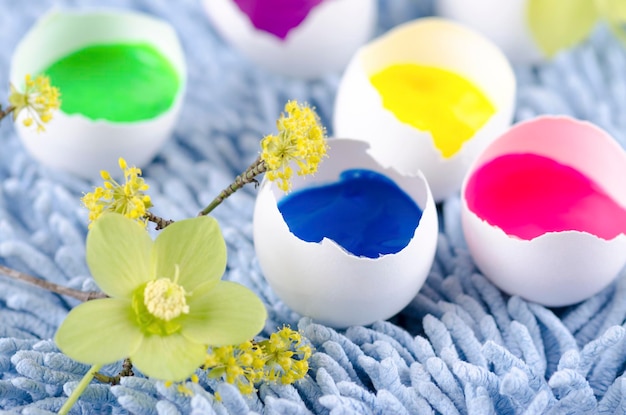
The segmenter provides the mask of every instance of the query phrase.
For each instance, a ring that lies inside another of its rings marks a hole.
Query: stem
[[[173,223],[174,223],[174,220],[167,220],[155,215],[152,213],[148,211],[149,212],[146,212],[145,216],[147,220],[156,224],[156,226],[155,230],[161,230]]]
[[[206,215],[212,211],[228,197],[247,184],[252,183],[258,184],[255,177],[267,171],[267,165],[259,156],[244,172],[236,177],[233,183],[232,183],[226,188],[206,207],[197,215],[202,216]]]
[[[95,291],[88,292],[77,290],[40,279],[13,269],[0,265],[0,273],[15,280],[25,282],[55,293],[68,296],[84,302],[87,301],[100,298],[107,298],[106,294],[99,292],[93,292]]]
[[[15,110],[15,107],[11,106],[7,107],[6,110],[2,110],[0,105],[0,121]]]
[[[77,386],[72,392],[66,401],[61,408],[58,413],[60,415],[67,415],[73,406],[77,401],[96,374],[101,368],[104,365],[93,365],[83,377]]]

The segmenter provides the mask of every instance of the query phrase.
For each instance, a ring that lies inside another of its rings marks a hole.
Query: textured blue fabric
[[[234,387],[201,377],[199,384],[190,384],[191,397],[141,376],[125,378],[115,387],[92,382],[71,414],[243,414],[481,414],[603,414],[626,413],[626,331],[626,278],[622,273],[614,284],[595,296],[572,307],[550,309],[506,296],[476,271],[464,244],[459,215],[459,199],[454,197],[445,202],[435,264],[422,290],[408,307],[393,320],[337,331],[300,317],[283,305],[264,281],[255,257],[251,239],[251,224],[254,189],[244,189],[214,211],[221,224],[229,251],[227,278],[244,284],[257,292],[270,310],[264,336],[285,323],[299,327],[315,348],[308,376],[292,386],[262,385],[256,395],[242,396]],[[261,70],[224,45],[212,30],[198,0],[104,0],[97,3],[139,10],[168,19],[178,30],[187,54],[190,86],[175,134],[144,172],[155,206],[155,213],[174,220],[192,216],[257,156],[260,137],[274,129],[275,119],[287,99],[305,100],[316,106],[328,127],[339,74],[308,82],[284,78]],[[77,289],[95,289],[84,260],[87,214],[79,205],[78,198],[95,184],[41,167],[24,152],[10,121],[0,124],[0,263]],[[77,302],[0,277],[0,413],[47,414],[57,411],[88,368],[60,354],[51,339],[64,316]],[[592,121],[609,131],[622,145],[626,144],[626,54],[620,44],[600,27],[591,40],[541,66],[515,68],[519,84],[517,121],[544,113],[567,114]],[[7,85],[10,56],[17,42],[34,21],[52,6],[83,8],[90,2],[75,0],[0,0],[0,85]],[[380,3],[379,33],[408,19],[430,14],[433,6],[426,0],[392,0]],[[121,362],[103,369],[108,375],[119,372]]]

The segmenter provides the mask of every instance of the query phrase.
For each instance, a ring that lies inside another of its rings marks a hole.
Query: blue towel
[[[262,384],[257,394],[242,396],[235,387],[201,377],[199,384],[188,383],[192,396],[141,376],[123,378],[120,385],[91,384],[71,413],[76,414],[331,414],[603,414],[626,413],[625,341],[626,279],[623,272],[612,285],[590,299],[570,307],[551,309],[503,294],[475,269],[464,243],[460,225],[458,196],[444,202],[436,259],[426,283],[412,303],[396,317],[364,327],[334,330],[289,311],[266,284],[256,261],[250,234],[255,189],[238,192],[215,211],[229,248],[228,271],[224,278],[247,285],[263,299],[270,313],[263,337],[284,324],[298,327],[315,348],[308,376],[291,386]],[[175,220],[193,216],[258,155],[260,137],[274,131],[275,120],[287,98],[313,103],[329,127],[339,74],[312,81],[291,80],[262,70],[223,44],[206,19],[199,0],[101,0],[98,4],[138,10],[167,19],[176,27],[187,52],[190,88],[172,139],[144,171],[158,215]],[[87,215],[78,198],[96,184],[42,167],[24,151],[9,120],[0,124],[0,264],[78,289],[96,290],[84,260]],[[0,409],[0,413],[47,414],[57,410],[88,368],[61,355],[51,339],[60,323],[75,301],[0,277]],[[594,122],[612,134],[623,146],[626,142],[626,52],[610,34],[600,26],[588,41],[540,66],[515,68],[519,86],[516,121],[547,113],[566,114]],[[7,88],[10,58],[16,43],[37,18],[54,6],[86,8],[87,0],[0,0],[0,85]],[[418,0],[389,0],[380,3],[379,33],[403,21],[433,13],[431,2]],[[116,374],[122,362],[104,368],[106,374]]]

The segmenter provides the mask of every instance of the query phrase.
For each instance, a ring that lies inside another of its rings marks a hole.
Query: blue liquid
[[[325,237],[334,241],[353,255],[373,258],[377,258],[381,255],[396,253],[406,247],[412,238],[422,216],[422,211],[412,199],[390,179],[383,175],[373,171],[362,169],[353,169],[342,172],[338,182],[317,187],[302,189],[287,196],[278,203],[278,208],[292,233],[302,240],[309,242],[319,242]]]

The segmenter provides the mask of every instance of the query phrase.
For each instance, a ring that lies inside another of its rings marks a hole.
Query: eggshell
[[[335,135],[353,137],[369,142],[383,165],[392,166],[402,173],[410,173],[420,170],[425,174],[436,201],[441,201],[459,191],[464,176],[470,164],[483,149],[511,124],[514,109],[516,84],[514,74],[508,61],[498,48],[483,36],[454,22],[438,18],[422,18],[399,26],[359,49],[348,66],[340,82],[337,95],[333,122]],[[372,75],[395,63],[411,63],[434,66],[452,71],[463,76],[481,89],[494,105],[497,111],[474,136],[463,144],[462,149],[446,159],[436,147],[430,132],[419,130],[398,120],[394,114],[383,107],[381,96],[369,80]]]
[[[377,163],[367,144],[361,141],[344,139],[330,139],[329,157],[320,164],[318,172],[313,176],[293,178],[293,190],[337,181],[342,171],[352,168],[366,168],[383,174],[396,182],[418,205],[424,211],[413,238],[405,248],[398,253],[385,255],[375,258],[359,257],[349,253],[332,240],[325,238],[319,243],[305,242],[291,233],[276,204],[286,195],[272,182],[264,179],[259,190],[254,211],[253,226],[254,245],[261,268],[269,284],[284,303],[297,312],[329,326],[340,328],[355,325],[362,325],[390,317],[402,310],[416,295],[426,278],[433,262],[438,232],[438,223],[435,205],[426,180],[420,172],[413,176],[402,175],[392,169],[384,168]]]
[[[39,73],[52,63],[72,52],[92,44],[120,42],[148,42],[169,59],[179,74],[181,86],[173,105],[164,113],[153,119],[134,122],[112,122],[105,120],[93,120],[79,114],[66,114],[62,111],[55,112],[51,121],[45,125],[45,132],[37,133],[36,128],[26,128],[21,121],[23,113],[16,123],[17,132],[28,152],[43,164],[86,178],[97,178],[100,170],[117,171],[119,157],[124,157],[129,164],[140,167],[148,163],[170,135],[178,116],[184,95],[186,79],[186,66],[182,49],[174,29],[164,21],[139,13],[124,11],[103,10],[82,12],[74,11],[54,11],[47,14],[38,21],[18,44],[11,61],[11,82],[19,88],[23,84],[25,75]]]
[[[513,63],[519,64],[540,62],[545,57],[533,39],[527,22],[526,13],[528,0],[508,0],[504,2],[497,0],[474,0],[470,2],[463,0],[437,0],[435,3],[437,15],[457,21],[482,33],[497,45]],[[497,10],[497,19],[493,16]]]
[[[610,135],[595,125],[567,117],[542,116],[515,125],[487,148],[477,159],[471,168],[463,185],[461,210],[463,231],[471,254],[477,266],[485,276],[504,291],[547,306],[563,306],[573,304],[594,295],[610,284],[626,263],[626,235],[620,234],[614,239],[606,240],[585,232],[573,231],[549,232],[530,240],[523,240],[506,234],[498,226],[492,226],[469,209],[466,197],[466,186],[474,171],[489,161],[506,154],[531,153],[548,157],[560,163],[573,167],[597,183],[621,206],[626,206],[626,188],[623,181],[626,176],[626,154]]]
[[[290,31],[284,40],[270,33],[255,28],[246,14],[242,12],[232,0],[204,0],[204,6],[214,27],[227,42],[257,64],[276,73],[301,78],[315,78],[330,72],[338,72],[344,69],[354,52],[373,35],[377,17],[377,4],[375,0],[325,0],[313,8],[309,14],[300,25]],[[264,7],[261,1],[257,7]]]

